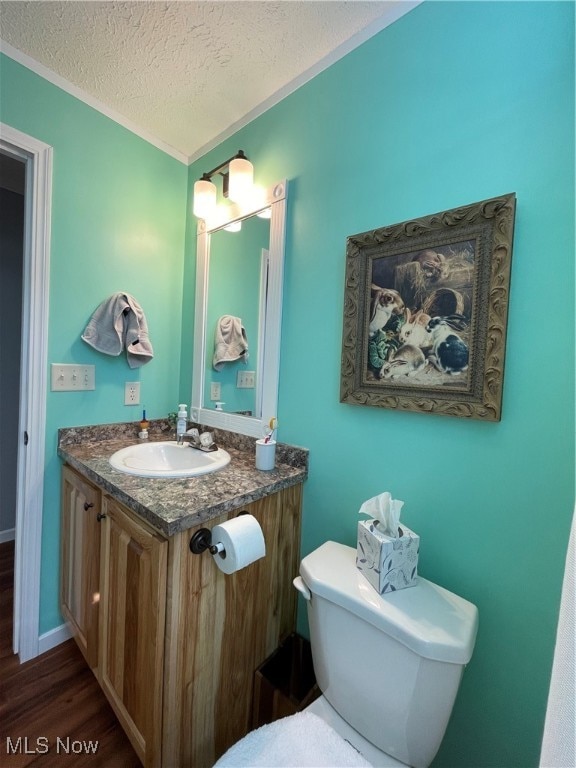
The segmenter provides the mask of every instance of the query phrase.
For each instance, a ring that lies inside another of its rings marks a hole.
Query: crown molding
[[[183,163],[189,165],[199,159],[309,81],[352,51],[421,4],[425,0],[399,0],[390,4],[388,11],[382,16],[344,42],[310,68],[278,90],[271,96],[189,156],[167,144],[132,121],[31,57],[0,39],[0,52],[7,56],[125,128],[170,156]]]
[[[326,69],[371,38],[421,4],[425,0],[400,0],[390,4],[390,9],[382,16],[344,42],[307,70],[284,86],[248,113],[189,156],[187,163],[191,164],[232,136],[241,129]]]
[[[189,160],[187,155],[167,144],[135,123],[39,62],[4,41],[0,38],[0,52],[33,72],[57,87],[66,92],[141,138],[158,149],[184,164],[188,164]]]

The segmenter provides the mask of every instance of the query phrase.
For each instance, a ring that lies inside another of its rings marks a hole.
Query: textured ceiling
[[[46,67],[139,128],[188,158],[197,156],[286,93],[341,55],[350,41],[375,32],[416,4],[357,0],[256,2],[250,0],[154,2],[12,2],[3,0],[0,4],[0,38],[11,46]]]

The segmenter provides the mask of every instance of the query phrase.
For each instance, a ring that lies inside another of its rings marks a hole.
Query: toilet
[[[290,766],[300,768],[304,766],[369,765],[379,768],[425,768],[430,765],[443,739],[465,666],[471,659],[478,627],[478,612],[475,605],[420,576],[415,586],[380,596],[355,566],[356,549],[329,541],[304,558],[294,585],[306,598],[314,669],[322,695],[301,713],[282,719],[252,732],[230,749],[216,764],[220,768],[227,766]],[[323,762],[320,753],[323,749],[331,754]],[[342,758],[333,756],[340,746]]]

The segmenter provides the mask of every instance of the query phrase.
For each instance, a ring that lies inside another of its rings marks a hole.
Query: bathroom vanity
[[[62,473],[61,605],[80,647],[144,766],[206,768],[250,729],[253,680],[256,668],[295,628],[296,595],[291,582],[298,573],[302,484],[307,474],[307,451],[279,445],[277,469],[265,473],[254,469],[254,440],[222,431],[214,437],[233,456],[229,466],[216,473],[188,479],[149,479],[122,474],[109,466],[108,459],[118,449],[134,442],[134,425],[114,425],[111,429],[91,427],[59,431],[59,453],[64,462]],[[266,543],[266,556],[230,576],[222,574],[208,552],[194,556],[188,547],[193,533],[201,527],[211,528],[245,510],[260,522]],[[159,431],[156,439],[168,439]]]

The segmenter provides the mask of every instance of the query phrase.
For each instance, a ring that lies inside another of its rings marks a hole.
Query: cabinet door
[[[60,598],[62,614],[69,623],[78,645],[90,667],[95,670],[98,662],[99,569],[100,565],[100,514],[101,492],[65,465],[62,471],[62,494],[61,571]]]
[[[160,766],[162,714],[162,695],[167,561],[168,542],[136,519],[124,507],[106,496],[103,501],[103,528],[101,564],[102,594],[101,598],[99,664],[100,683],[144,766]]]

